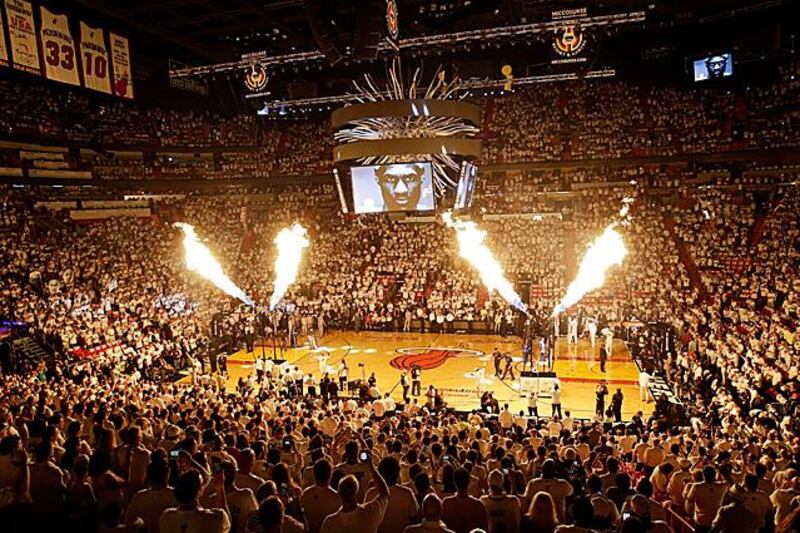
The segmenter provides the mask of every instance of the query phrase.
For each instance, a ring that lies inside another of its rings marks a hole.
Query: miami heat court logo
[[[573,57],[581,53],[586,44],[581,27],[574,24],[567,24],[557,29],[553,45],[554,50],[563,57]]]
[[[409,347],[407,348],[400,348],[396,350],[400,355],[394,358],[390,361],[390,365],[394,368],[401,370],[410,370],[412,366],[417,365],[423,370],[428,370],[438,368],[448,360],[452,358],[469,357],[479,357],[485,355],[485,352],[463,348],[441,347]]]

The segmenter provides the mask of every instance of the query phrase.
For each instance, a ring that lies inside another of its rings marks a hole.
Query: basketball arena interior
[[[0,532],[259,533],[800,532],[800,124],[800,3],[793,0],[137,0],[1,0],[0,5]]]

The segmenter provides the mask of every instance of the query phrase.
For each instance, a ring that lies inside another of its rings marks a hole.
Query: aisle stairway
[[[485,140],[492,138],[492,134],[494,115],[494,100],[490,98],[484,107],[484,115],[482,137]]]
[[[564,243],[565,241],[564,255],[565,279],[570,280],[574,279],[577,273],[577,266],[578,262],[576,248],[577,246],[575,228],[573,223],[564,223]]]
[[[243,237],[240,246],[240,251],[245,252],[245,253],[251,251],[255,245],[256,235],[252,228],[248,228]]]
[[[673,217],[669,215],[664,215],[664,221],[670,235],[676,247],[679,258],[685,269],[692,285],[700,292],[701,299],[705,300],[708,296],[707,290],[701,276],[698,268],[691,254],[675,231],[675,221]]]
[[[32,337],[29,336],[16,339],[12,343],[12,349],[15,353],[18,361],[26,360],[34,365],[49,358],[47,353]]]
[[[477,309],[483,309],[484,303],[488,300],[489,296],[488,292],[486,288],[483,284],[480,284],[478,288],[477,295]]]
[[[756,216],[753,226],[750,233],[749,244],[751,247],[757,245],[763,237],[766,226],[767,218],[766,216]]]

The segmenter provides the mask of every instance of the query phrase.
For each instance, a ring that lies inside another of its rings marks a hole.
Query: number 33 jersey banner
[[[83,70],[84,83],[85,87],[95,90],[110,94],[111,90],[110,70],[108,63],[108,51],[105,43],[103,30],[93,28],[81,22],[80,26],[81,40],[80,45]]]
[[[80,79],[78,69],[78,59],[76,54],[75,43],[70,33],[68,21],[66,15],[57,15],[50,12],[43,6],[41,6],[41,24],[40,35],[43,51],[45,74],[48,79],[80,86]]]

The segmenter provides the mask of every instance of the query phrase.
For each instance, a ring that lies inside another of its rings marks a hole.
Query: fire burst
[[[270,299],[270,309],[274,309],[283,297],[291,284],[295,282],[304,249],[309,246],[306,229],[296,222],[292,227],[281,230],[274,241],[278,250],[278,255],[275,262],[276,278],[273,293]]]
[[[581,262],[576,278],[569,286],[565,295],[559,304],[554,308],[553,316],[563,312],[578,302],[586,294],[604,285],[606,271],[612,266],[621,264],[627,252],[622,236],[615,229],[616,223],[612,223],[605,230],[589,247]]]
[[[482,281],[489,291],[497,290],[505,301],[523,313],[527,313],[527,308],[511,284],[506,278],[502,268],[484,242],[486,232],[478,228],[474,222],[453,219],[451,213],[447,211],[442,217],[447,226],[456,229],[460,256],[468,261],[479,273]]]
[[[225,293],[240,300],[245,303],[252,306],[253,302],[224,272],[220,264],[205,245],[200,241],[192,225],[185,223],[175,223],[174,226],[180,228],[184,234],[184,246],[187,269],[196,273],[210,281]]]

